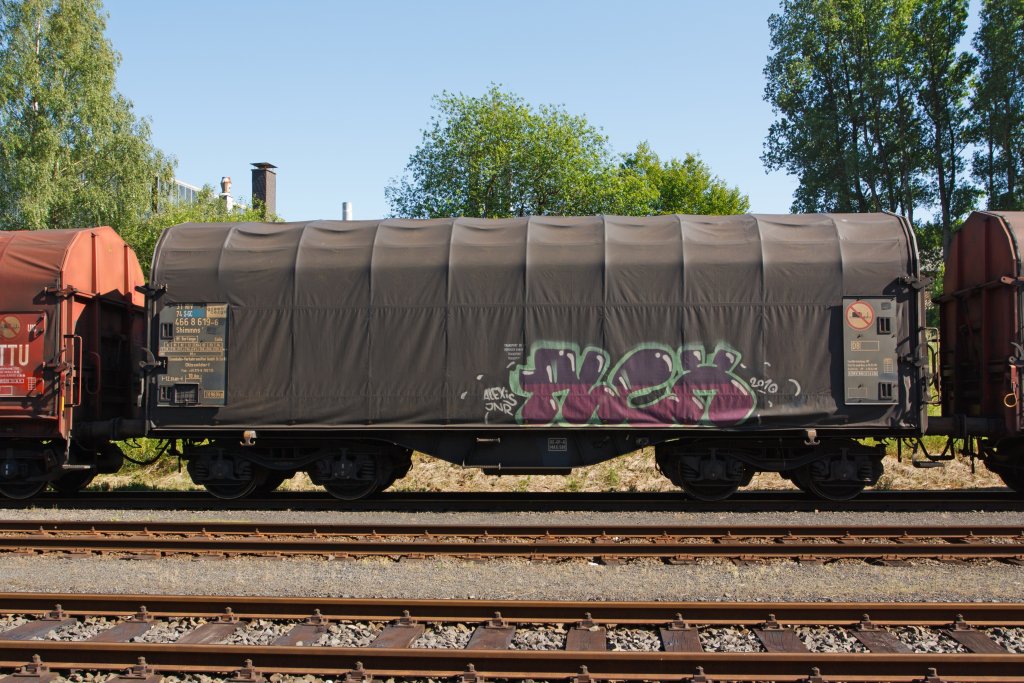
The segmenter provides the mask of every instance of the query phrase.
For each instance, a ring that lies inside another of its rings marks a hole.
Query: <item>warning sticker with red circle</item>
[[[870,303],[862,300],[857,300],[848,305],[845,312],[845,320],[847,325],[853,329],[859,331],[868,329],[874,323],[875,317],[875,312]]]

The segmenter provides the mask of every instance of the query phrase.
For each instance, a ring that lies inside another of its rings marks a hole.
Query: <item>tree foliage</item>
[[[912,218],[932,208],[946,246],[954,226],[972,206],[975,192],[964,180],[962,153],[969,140],[968,84],[974,67],[973,57],[958,50],[957,44],[966,30],[967,0],[783,0],[781,10],[769,19],[772,51],[767,61],[765,98],[777,113],[767,137],[763,159],[768,169],[784,169],[800,179],[792,209],[799,211],[894,211]]]
[[[606,137],[582,116],[570,114],[561,107],[544,105],[533,107],[522,98],[492,85],[484,95],[475,97],[445,92],[434,98],[435,111],[402,176],[387,187],[386,196],[395,215],[418,218],[445,216],[503,217],[548,214],[557,215],[609,213],[630,215],[681,212],[706,213],[737,213],[749,208],[746,197],[714,176],[703,161],[692,155],[662,163],[644,142],[634,153],[620,158],[613,153]]]
[[[954,228],[975,205],[978,193],[965,177],[966,162],[963,153],[972,139],[969,103],[970,81],[978,62],[975,56],[959,50],[958,45],[967,28],[968,0],[928,0],[917,3],[911,22],[911,58],[919,115],[923,122],[921,144],[930,199],[938,205],[937,221],[943,258],[948,255]]]
[[[216,196],[212,187],[207,185],[202,188],[194,202],[190,203],[165,200],[161,204],[160,210],[148,215],[142,220],[129,226],[122,230],[121,235],[135,250],[144,271],[148,276],[155,247],[163,230],[174,225],[186,223],[257,222],[269,221],[274,222],[281,220],[273,214],[267,215],[262,205],[250,207],[236,206],[229,210],[222,198]]]
[[[731,187],[713,174],[707,164],[696,154],[688,154],[681,160],[675,158],[662,162],[646,142],[640,144],[635,152],[624,157],[622,168],[625,175],[638,178],[644,187],[649,188],[646,203],[631,213],[648,214],[738,214],[749,211],[749,199],[735,187]]]
[[[1024,209],[1024,189],[1021,178],[1024,173],[1024,4],[1019,0],[983,0],[980,27],[972,42],[981,61],[971,108],[975,111],[974,136],[979,148],[974,154],[972,167],[974,175],[984,188],[989,208],[1007,210]]]
[[[6,229],[55,228],[108,224],[120,230],[136,224],[151,204],[155,178],[171,179],[172,162],[151,144],[149,122],[135,116],[131,102],[115,90],[115,74],[120,58],[104,35],[106,21],[99,0],[0,0],[0,226]]]

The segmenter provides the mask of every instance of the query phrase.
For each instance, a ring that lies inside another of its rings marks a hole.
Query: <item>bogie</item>
[[[722,500],[749,483],[757,471],[776,471],[793,482],[803,491],[827,500],[847,500],[856,496],[867,486],[875,485],[882,472],[883,446],[865,446],[848,439],[830,439],[813,446],[797,443],[719,441],[707,439],[693,442],[677,441],[660,444],[656,447],[656,461],[661,472],[693,498],[707,501]]]

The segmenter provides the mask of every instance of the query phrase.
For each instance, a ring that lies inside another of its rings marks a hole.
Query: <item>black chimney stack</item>
[[[250,164],[254,167],[252,171],[252,195],[254,207],[259,203],[263,204],[264,218],[276,214],[276,177],[275,166],[267,162],[257,162]]]

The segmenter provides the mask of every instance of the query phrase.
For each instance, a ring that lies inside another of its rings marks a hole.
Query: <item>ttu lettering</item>
[[[16,365],[23,366],[27,366],[30,360],[29,349],[29,344],[0,344],[0,366],[6,366],[11,367]]]

